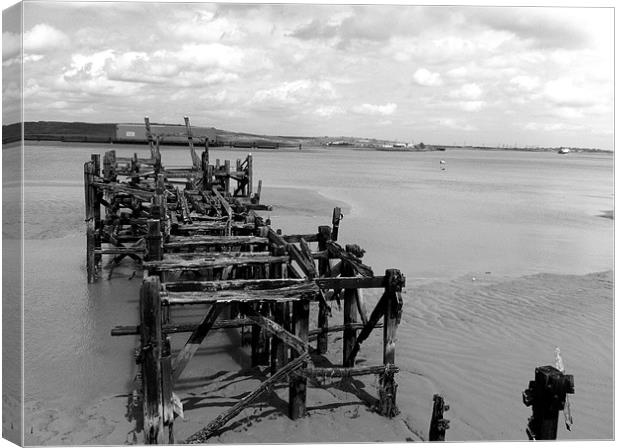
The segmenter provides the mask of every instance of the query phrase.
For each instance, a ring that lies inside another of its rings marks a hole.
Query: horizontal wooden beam
[[[169,282],[161,284],[164,290],[170,292],[180,292],[197,291],[212,292],[226,290],[264,290],[275,289],[303,284],[308,284],[308,281],[304,279],[249,279],[247,280],[232,280],[210,281]]]
[[[298,243],[303,239],[307,242],[317,242],[318,240],[318,234],[314,233],[312,234],[298,234],[282,235],[282,237],[286,242],[291,243]]]
[[[147,249],[138,247],[134,248],[127,248],[113,247],[115,248],[95,249],[94,252],[95,254],[100,255],[107,255],[111,254],[116,255],[122,254],[123,255],[145,253]]]
[[[199,323],[190,323],[168,324],[162,325],[162,333],[167,334],[193,332],[199,325]],[[212,327],[213,330],[236,328],[252,325],[252,321],[245,318],[238,318],[240,319],[224,320],[219,320],[214,323]],[[134,325],[132,326],[116,326],[111,331],[111,336],[117,336],[140,335],[140,325]]]
[[[331,326],[326,329],[322,329],[318,328],[309,331],[309,338],[313,339],[323,332],[331,333],[344,331],[345,329],[349,329],[360,330],[364,328],[364,324],[360,323],[350,323],[345,325],[341,325]],[[382,328],[384,324],[379,323],[373,328]]]
[[[309,367],[301,370],[299,373],[307,376],[318,378],[338,377],[340,378],[367,375],[389,373],[393,374],[399,372],[399,368],[394,365],[381,365],[377,366],[361,366],[344,368],[346,367],[330,367],[326,368],[316,367]]]
[[[177,248],[193,246],[212,246],[235,245],[264,244],[268,244],[268,239],[254,236],[217,236],[200,235],[196,236],[171,236],[169,241],[163,245],[166,248]]]
[[[374,276],[372,277],[325,277],[315,278],[314,281],[322,290],[330,289],[347,289],[370,288],[385,288],[386,284],[386,280],[385,276]]]
[[[179,258],[156,261],[152,261],[144,263],[144,267],[156,272],[169,271],[196,270],[200,269],[217,268],[232,266],[241,266],[274,263],[281,263],[290,261],[288,256],[267,256],[263,255],[257,256],[227,256],[223,254],[217,257],[205,258],[198,260],[186,260]]]
[[[247,303],[270,302],[285,302],[303,300],[317,300],[318,288],[313,283],[305,283],[300,285],[268,290],[226,290],[214,292],[207,294],[203,292],[169,292],[162,296],[162,302],[171,305],[191,305],[217,303]]]

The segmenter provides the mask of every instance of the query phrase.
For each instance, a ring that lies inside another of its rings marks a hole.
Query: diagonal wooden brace
[[[363,328],[360,332],[356,339],[355,344],[347,360],[349,362],[354,359],[359,351],[361,345],[368,337],[379,321],[383,316],[385,312],[385,304],[389,298],[388,294],[384,293],[376,305],[366,323]]]

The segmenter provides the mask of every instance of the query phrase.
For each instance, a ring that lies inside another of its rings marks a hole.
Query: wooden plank
[[[233,216],[233,212],[231,207],[227,200],[225,199],[219,191],[216,186],[212,186],[212,191],[224,209],[228,217],[232,218]]]
[[[318,234],[290,234],[288,235],[283,235],[282,238],[288,243],[298,243],[303,239],[307,242],[315,242],[319,241],[319,237]]]
[[[384,293],[377,303],[370,316],[367,322],[363,324],[362,330],[355,341],[354,345],[349,355],[349,360],[344,365],[352,366],[356,355],[359,351],[361,345],[368,337],[374,328],[376,328],[379,321],[384,315],[388,296]]]
[[[214,303],[209,310],[198,327],[195,329],[183,348],[178,354],[173,363],[173,374],[172,379],[174,384],[176,382],[208,333],[221,311],[222,307],[216,303]]]
[[[339,258],[351,265],[353,268],[354,272],[358,273],[366,277],[371,277],[374,275],[372,269],[368,266],[362,263],[360,259],[354,255],[347,252],[339,245],[333,241],[329,241],[326,243],[330,258]]]
[[[312,259],[308,259],[296,246],[292,244],[288,244],[288,252],[292,261],[295,261],[301,269],[303,273],[303,275],[309,278],[314,278],[316,275],[316,271]]]
[[[334,242],[338,240],[339,226],[341,220],[342,220],[343,216],[340,207],[336,207],[333,209],[332,224],[332,231],[331,238]]]
[[[162,324],[162,333],[166,334],[179,333],[190,333],[196,330],[200,323],[180,323],[176,324]],[[215,321],[211,329],[216,330],[234,328],[238,328],[252,324],[251,320],[244,318],[238,318],[236,319]],[[111,331],[111,336],[115,336],[140,335],[140,325],[134,325],[132,326],[116,326]]]
[[[305,239],[301,237],[300,244],[301,252],[304,256],[310,272],[310,278],[314,278],[318,276],[318,273],[314,264],[313,259],[313,254]]]
[[[169,271],[193,270],[211,268],[217,268],[233,266],[261,265],[267,263],[271,263],[284,262],[289,260],[289,256],[264,256],[266,255],[253,256],[249,253],[243,256],[229,256],[223,253],[216,257],[212,257],[195,260],[186,260],[179,258],[174,258],[170,257],[164,260],[158,261],[151,261],[144,263],[144,267],[154,271],[154,272]]]
[[[208,294],[201,292],[170,292],[163,298],[171,305],[191,305],[216,303],[241,302],[279,302],[305,300],[315,300],[318,290],[315,285],[302,284],[300,285],[268,290],[229,290],[219,291]]]
[[[155,195],[155,191],[148,191],[141,189],[132,187],[116,182],[106,182],[94,181],[93,184],[96,187],[102,190],[109,191],[116,194],[120,193],[124,193],[145,201],[150,201],[153,196]]]
[[[167,249],[201,246],[219,246],[261,244],[268,244],[269,239],[250,235],[248,236],[218,236],[196,235],[194,236],[171,236],[168,242],[163,245]]]
[[[259,314],[250,307],[246,307],[245,312],[247,318],[271,334],[275,336],[290,347],[297,351],[297,353],[302,353],[308,350],[307,343],[298,336],[290,333],[281,326],[272,320],[265,317]]]
[[[319,378],[330,378],[335,377],[340,378],[344,378],[356,376],[385,374],[386,368],[383,364],[378,366],[371,366],[341,367],[307,367],[300,371],[300,373],[309,377]],[[387,368],[389,372],[394,373],[399,372],[399,367],[391,365]]]
[[[152,261],[158,261],[162,259],[163,255],[162,240],[162,236],[160,226],[160,220],[156,219],[148,219],[147,222],[146,251],[145,260]]]
[[[190,444],[196,444],[203,443],[215,434],[220,428],[237,415],[245,408],[266,391],[272,388],[274,384],[285,378],[292,373],[304,367],[305,364],[310,358],[308,353],[304,353],[290,362],[264,382],[253,392],[249,394],[229,409],[223,413],[210,423],[204,428],[187,438],[183,443]]]
[[[123,254],[127,255],[132,254],[140,254],[144,253],[147,249],[140,247],[135,247],[130,248],[120,247],[111,247],[113,248],[98,249],[94,250],[95,254],[104,255],[108,255],[115,254],[113,255]]]
[[[326,331],[328,333],[332,333],[336,332],[336,333],[344,331],[346,327],[349,327],[356,330],[361,330],[364,328],[364,324],[360,323],[351,323],[346,326],[344,325],[338,325],[327,327],[327,329],[323,330],[319,328],[315,329],[309,331],[309,339],[313,339],[319,335],[322,331]],[[382,328],[384,324],[380,322],[376,324],[375,328]]]
[[[199,281],[173,282],[163,283],[164,290],[171,292],[196,291],[207,291],[212,292],[225,290],[258,289],[262,290],[267,289],[274,289],[303,284],[313,284],[304,279],[243,279],[239,280],[215,281]]]
[[[170,349],[170,342],[169,338],[165,337],[162,346],[161,366],[162,386],[162,397],[164,442],[168,444],[173,444],[174,442],[173,426],[174,422],[173,393],[172,364]]]

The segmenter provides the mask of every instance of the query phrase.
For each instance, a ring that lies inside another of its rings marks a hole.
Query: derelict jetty
[[[274,228],[256,212],[271,209],[261,203],[261,181],[255,192],[252,154],[235,163],[210,160],[208,142],[199,156],[194,145],[188,117],[185,121],[192,164],[184,167],[167,167],[162,164],[159,136],[152,134],[147,117],[145,127],[150,153],[148,157],[117,158],[115,151],[105,152],[102,164],[100,155],[94,154],[84,166],[87,240],[87,276],[90,283],[103,276],[103,256],[107,258],[106,269],[110,271],[127,256],[142,265],[144,278],[140,293],[140,323],[112,328],[112,336],[140,335],[140,346],[136,353],[139,383],[132,402],[137,431],[142,431],[147,444],[174,443],[173,425],[182,405],[174,393],[175,384],[210,331],[225,328],[251,328],[251,361],[253,366],[267,366],[271,374],[260,386],[195,434],[186,439],[185,443],[200,443],[221,432],[227,423],[264,392],[279,383],[289,383],[288,416],[294,420],[305,415],[307,382],[322,378],[378,375],[379,382],[375,408],[380,415],[392,417],[399,413],[396,405],[395,358],[396,333],[403,304],[401,292],[406,280],[398,269],[389,269],[378,277],[362,260],[365,251],[356,244],[341,246],[339,242],[340,208],[333,209],[331,226],[323,225],[308,234],[287,235]],[[383,330],[383,364],[371,366],[356,365],[356,357],[362,344],[376,327]],[[326,360],[328,334],[342,333],[342,360],[338,365]],[[196,310],[194,323],[174,323],[173,318],[175,307],[192,307]],[[363,295],[363,289],[378,288],[384,292],[369,313]],[[173,333],[189,333],[185,346],[172,348],[169,336]],[[330,322],[332,305],[342,303],[343,323]],[[193,305],[208,305],[207,311],[200,310]]]

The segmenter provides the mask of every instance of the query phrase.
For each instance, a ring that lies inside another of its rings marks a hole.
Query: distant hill
[[[367,138],[341,136],[337,137],[272,136],[215,129],[216,137],[216,145],[223,146],[269,148],[318,146],[341,147],[347,147],[388,151],[408,151],[412,152],[425,151],[468,149],[501,151],[502,150],[531,151],[552,151],[556,152],[561,148],[547,147],[549,148],[536,147],[520,148],[516,147],[504,148],[471,146],[465,147],[458,146],[426,145],[422,143],[412,146],[397,141]],[[117,137],[117,123],[64,122],[56,121],[24,122],[24,136],[26,140],[58,141],[75,142],[103,142],[110,143],[120,141]],[[3,143],[19,141],[21,137],[21,131],[20,122],[2,126],[2,139]],[[571,152],[612,152],[593,148],[571,148]],[[178,124],[152,123],[153,125],[160,124],[168,126],[184,126]],[[181,138],[176,144],[187,144]],[[142,143],[139,137],[134,143]]]

